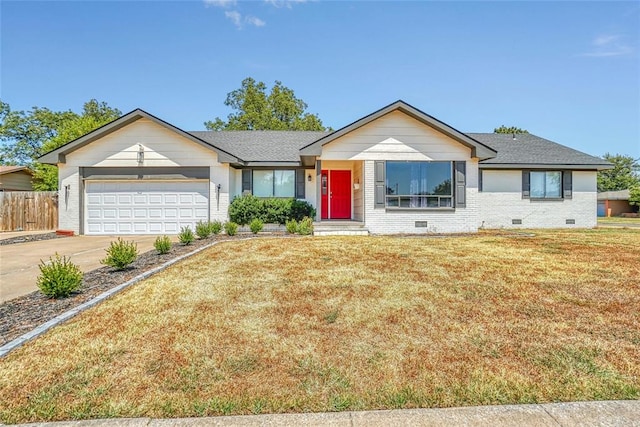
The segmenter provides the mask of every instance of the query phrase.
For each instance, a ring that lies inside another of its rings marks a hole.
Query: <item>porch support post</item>
[[[321,221],[321,213],[322,209],[321,202],[322,198],[321,191],[321,160],[316,160],[315,168],[316,172],[316,214],[315,221]]]

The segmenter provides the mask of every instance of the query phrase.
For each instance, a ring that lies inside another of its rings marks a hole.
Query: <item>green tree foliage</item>
[[[205,127],[210,130],[294,130],[317,131],[330,130],[323,126],[322,122],[317,115],[306,112],[307,104],[295,96],[294,91],[283,85],[280,81],[276,81],[268,96],[267,87],[264,82],[257,82],[250,77],[243,80],[240,88],[228,93],[225,105],[232,108],[235,112],[229,115],[226,122],[218,117],[214,120],[205,122]]]
[[[640,206],[640,185],[633,187],[630,190],[630,194],[629,203],[632,205]]]
[[[494,133],[503,134],[526,134],[530,133],[527,130],[512,126],[510,127],[504,126],[506,125],[502,125],[499,127],[494,129]]]
[[[597,181],[598,191],[616,191],[630,189],[640,186],[640,165],[639,160],[627,155],[605,153],[603,158],[613,164],[613,168],[605,170],[599,171]]]
[[[47,191],[56,190],[58,184],[57,167],[38,163],[36,160],[40,155],[53,150],[119,117],[122,113],[117,109],[109,107],[106,103],[92,99],[84,104],[81,114],[70,111],[55,112],[46,108],[34,107],[29,111],[12,111],[9,105],[0,101],[0,141],[4,142],[0,148],[1,164],[7,164],[30,165],[34,170],[33,188],[40,191]]]

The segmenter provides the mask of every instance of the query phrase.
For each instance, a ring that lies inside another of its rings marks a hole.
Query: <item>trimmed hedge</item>
[[[264,223],[279,224],[283,224],[292,219],[299,221],[306,217],[314,218],[315,214],[315,209],[308,202],[291,198],[287,199],[279,198],[261,198],[251,195],[244,195],[234,198],[229,207],[229,216],[231,221],[241,225],[247,225],[254,219],[258,219]]]

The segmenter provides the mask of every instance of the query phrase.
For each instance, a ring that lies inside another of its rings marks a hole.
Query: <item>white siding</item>
[[[446,161],[457,160],[469,160],[471,150],[458,142],[401,112],[394,111],[368,124],[333,141],[322,148],[321,160],[442,160]]]
[[[476,232],[478,222],[478,163],[476,159],[467,160],[466,207],[448,211],[428,210],[424,211],[414,210],[391,210],[374,207],[374,161],[364,161],[364,179],[367,184],[364,190],[364,198],[365,224],[372,234],[419,233],[443,233]],[[415,221],[427,221],[427,228],[415,227]]]
[[[124,127],[69,154],[66,159],[67,163],[58,165],[60,173],[59,178],[60,189],[59,220],[60,228],[74,230],[76,234],[80,232],[81,189],[79,177],[79,167],[125,167],[138,166],[137,157],[140,143],[144,148],[144,166],[210,166],[210,219],[226,221],[229,201],[229,165],[218,163],[217,154],[213,151],[183,137],[147,119],[140,119]],[[69,198],[65,204],[65,185],[70,185]],[[217,184],[221,184],[221,190],[217,191]]]
[[[304,200],[311,204],[315,209],[316,207],[316,173],[314,169],[305,169],[305,196]],[[312,178],[311,181],[308,181],[308,177],[310,174]]]
[[[522,180],[522,170],[483,170],[483,191],[479,193],[480,214],[479,219],[479,226],[486,228],[560,228],[564,227],[589,228],[597,225],[597,187],[595,171],[573,171],[573,182],[572,199],[556,200],[539,200],[523,199],[521,190]],[[521,225],[512,224],[512,219],[518,219],[522,221]],[[565,223],[567,219],[575,219],[575,225]]]

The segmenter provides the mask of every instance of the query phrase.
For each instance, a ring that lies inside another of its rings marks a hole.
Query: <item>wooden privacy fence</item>
[[[58,224],[58,192],[19,192],[0,192],[0,231],[12,231],[23,230],[27,231],[40,230],[53,230],[57,228]]]

